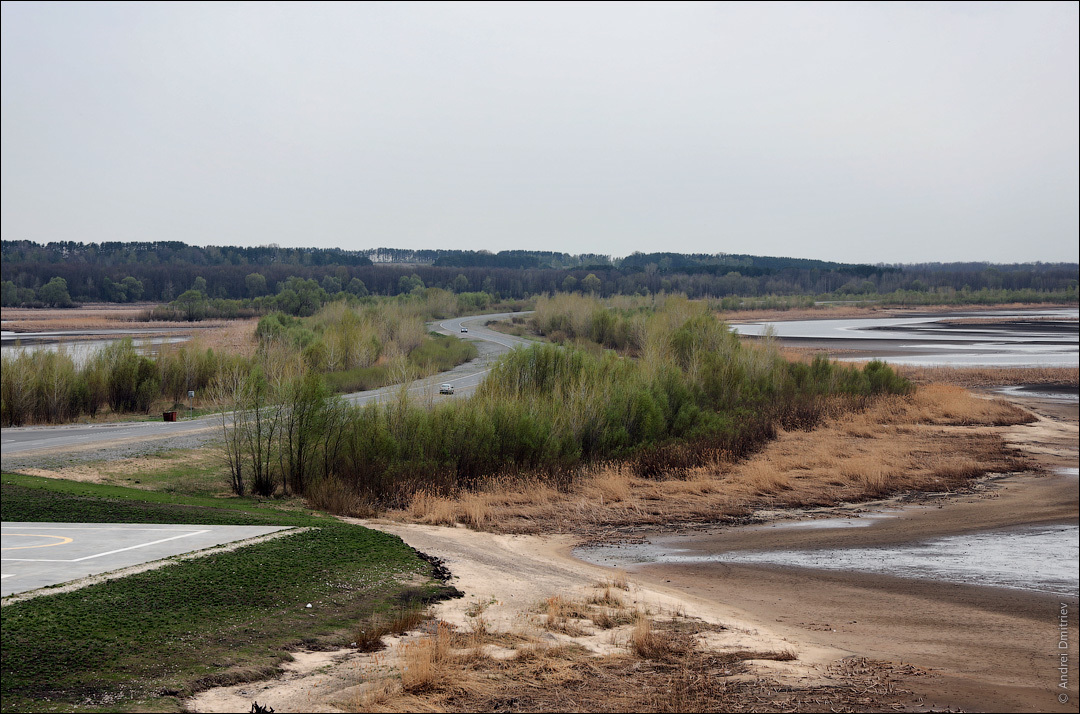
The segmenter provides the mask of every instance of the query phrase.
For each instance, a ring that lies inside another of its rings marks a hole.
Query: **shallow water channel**
[[[925,579],[964,584],[1002,587],[1075,598],[1080,590],[1080,527],[1074,524],[1019,527],[943,537],[886,546],[775,551],[744,551],[705,553],[698,550],[670,548],[651,543],[581,548],[574,552],[578,558],[601,565],[629,567],[648,564],[735,563],[862,572],[900,577]],[[772,528],[836,528],[870,526],[874,520],[863,517],[776,524]]]

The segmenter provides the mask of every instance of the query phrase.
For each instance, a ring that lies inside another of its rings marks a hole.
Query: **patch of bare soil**
[[[160,491],[181,486],[189,490],[196,485],[201,486],[200,491],[213,491],[216,485],[224,492],[227,479],[223,472],[222,458],[216,449],[186,449],[173,451],[160,455],[141,455],[129,457],[79,463],[64,463],[49,467],[24,467],[19,469],[20,473],[47,478],[54,478],[80,482],[116,485]]]

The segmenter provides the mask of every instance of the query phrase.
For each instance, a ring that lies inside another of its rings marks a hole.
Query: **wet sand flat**
[[[1058,702],[1058,619],[1061,601],[1056,597],[1000,588],[988,588],[857,573],[844,573],[717,563],[696,566],[656,565],[641,567],[633,576],[646,583],[665,584],[688,594],[721,602],[751,614],[795,642],[833,647],[873,659],[912,664],[928,671],[928,675],[902,682],[924,706],[935,709],[949,708],[973,711],[1076,711],[1075,704]],[[1065,601],[1074,620],[1078,609],[1075,597]],[[1075,624],[1071,631],[1070,651],[1077,651]],[[1075,682],[1069,693],[1075,695]]]

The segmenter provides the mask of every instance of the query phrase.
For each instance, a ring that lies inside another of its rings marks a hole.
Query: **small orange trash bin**
[[[178,413],[177,411],[164,411],[163,414],[163,421],[168,422],[176,422]]]

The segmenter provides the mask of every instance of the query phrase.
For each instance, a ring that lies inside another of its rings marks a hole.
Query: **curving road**
[[[175,422],[152,421],[102,424],[16,427],[0,429],[0,457],[29,456],[39,453],[55,454],[121,442],[171,440],[221,428],[220,416],[214,415]],[[428,325],[433,331],[469,339],[478,346],[479,357],[448,371],[417,382],[409,388],[410,392],[434,400],[459,397],[471,393],[490,369],[495,359],[516,347],[530,345],[531,341],[499,333],[484,327],[485,322],[528,313],[499,313],[455,318]],[[397,394],[401,386],[392,386],[345,395],[345,399],[355,405],[386,400]],[[453,396],[438,395],[439,383],[452,383],[456,389]],[[463,326],[468,328],[468,334],[460,333]]]

